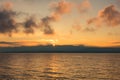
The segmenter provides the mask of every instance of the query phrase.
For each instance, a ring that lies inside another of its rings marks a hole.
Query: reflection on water
[[[26,54],[19,54],[15,53],[17,54],[0,54],[0,80],[120,80],[120,54],[100,54],[74,54],[76,53],[70,54],[56,54],[44,54],[46,53],[40,54]]]

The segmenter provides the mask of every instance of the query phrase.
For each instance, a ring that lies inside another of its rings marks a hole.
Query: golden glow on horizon
[[[7,43],[9,44],[6,43],[0,44],[1,47],[13,47],[17,46],[15,47],[20,46],[36,46],[43,45],[44,46],[51,45],[55,47],[55,46],[59,45],[63,46],[61,45],[70,45],[77,46],[81,45],[88,46],[97,46],[95,47],[99,46],[97,47],[103,47],[116,46],[120,46],[120,43],[115,43],[119,41],[109,42],[105,41],[107,42],[101,41],[103,42],[99,41],[94,42],[96,41],[87,41],[73,40],[68,40],[62,39],[64,40],[52,39],[42,39],[38,41],[26,41],[12,42]]]

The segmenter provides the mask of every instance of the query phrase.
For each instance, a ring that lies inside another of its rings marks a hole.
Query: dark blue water
[[[17,54],[0,54],[0,80],[120,80],[120,54],[113,54],[115,53],[109,54],[94,54],[90,53],[86,54],[78,54],[74,53],[70,54],[66,53],[58,54],[50,54],[42,53],[44,54],[39,53],[25,54],[21,54],[15,53]]]

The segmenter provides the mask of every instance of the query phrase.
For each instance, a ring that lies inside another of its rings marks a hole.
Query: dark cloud
[[[88,24],[94,23],[95,24],[98,26],[106,25],[109,26],[114,27],[120,25],[120,11],[118,11],[114,5],[111,5],[107,7],[100,11],[99,12],[98,16],[90,19],[88,20]]]
[[[20,46],[20,43],[16,42],[9,42],[1,41],[0,44],[1,45],[14,46]]]
[[[23,22],[17,22],[16,19],[21,13],[21,11],[19,15],[19,13],[12,10],[12,6],[13,6],[11,2],[7,2],[3,4],[0,8],[0,34],[6,34],[10,36],[12,36],[13,33],[18,32],[21,30],[25,33],[28,34],[32,33],[32,35],[35,31],[35,29],[39,29],[43,28],[43,30],[42,30],[44,34],[53,34],[54,32],[54,31],[50,25],[50,23],[54,21],[54,18],[52,17],[46,17],[41,19],[41,23],[39,20],[39,23],[37,23],[35,18],[34,16],[30,17]],[[21,25],[23,28],[22,30],[20,27]],[[24,14],[23,12],[22,15]],[[43,25],[40,25],[41,24]],[[44,27],[41,27],[42,26]]]
[[[53,20],[53,19],[54,18],[50,17],[46,16],[48,17],[42,18],[41,22],[42,21],[41,25],[43,29],[41,30],[45,33],[43,34],[54,34],[54,30],[52,28],[50,24]]]
[[[32,33],[32,35],[35,31],[35,29],[39,29],[40,30],[45,34],[54,34],[54,30],[51,25],[51,22],[54,22],[54,19],[51,17],[48,16],[43,18],[42,17],[41,22],[39,21],[38,23],[37,20],[36,21],[35,17],[31,17],[28,19],[23,23],[24,33],[28,34]]]
[[[54,31],[49,25],[45,27],[47,28],[44,29],[44,34],[54,34]]]
[[[11,36],[13,32],[17,32],[17,28],[15,18],[17,15],[17,13],[11,9],[11,4],[13,3],[7,3],[3,5],[2,5],[0,9],[0,33],[5,34],[9,34],[7,35]]]
[[[15,32],[17,32],[21,31],[27,34],[34,33],[35,31],[35,29],[39,29],[45,34],[54,34],[55,32],[51,25],[51,23],[55,22],[59,19],[61,19],[61,17],[65,14],[69,13],[71,11],[71,7],[72,7],[71,3],[68,2],[64,0],[59,1],[61,2],[54,2],[56,3],[52,4],[51,8],[52,10],[51,14],[46,16],[42,18],[41,18],[39,22],[36,22],[36,21],[34,17],[30,17],[23,22],[21,23],[22,22],[17,22],[17,20],[15,19],[17,19],[19,14],[16,12],[12,10],[12,8],[13,4],[11,2],[7,2],[1,6],[0,11],[0,34],[8,34],[9,36],[13,36],[11,35]],[[23,29],[20,28],[21,25]],[[22,14],[23,16],[23,13]]]
[[[24,27],[24,31],[26,34],[33,33],[34,33],[34,29],[38,27],[38,26],[34,18],[35,17],[31,17],[25,21],[23,27]]]

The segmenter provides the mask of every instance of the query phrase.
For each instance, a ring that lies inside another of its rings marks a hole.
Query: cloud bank
[[[39,30],[43,32],[43,34],[54,34],[55,32],[56,31],[52,28],[51,23],[55,22],[61,19],[63,15],[67,14],[71,12],[72,5],[73,4],[64,0],[60,0],[62,1],[52,3],[50,7],[51,10],[50,14],[40,19],[40,20],[38,23],[37,21],[34,17],[30,17],[26,19],[25,20],[25,21],[21,23],[16,21],[16,17],[18,17],[18,15],[16,11],[13,11],[13,4],[11,2],[7,2],[2,5],[0,9],[0,34],[6,34],[10,36],[13,36],[11,35],[15,32],[18,32],[22,30],[23,33],[28,34],[35,33],[35,29],[41,29]],[[20,28],[21,25],[23,29]]]
[[[18,20],[16,20],[18,17],[20,12],[17,12],[13,10],[13,4],[10,2],[3,3],[1,7],[0,5],[0,34],[6,34],[10,36],[12,36],[13,33],[17,33],[21,31],[26,34],[34,34],[37,28],[38,29],[42,32],[42,33],[46,35],[51,34],[55,34],[55,31],[53,27],[52,28],[52,23],[59,21],[64,15],[68,14],[72,11],[73,5],[73,3],[63,0],[58,1],[60,2],[54,2],[50,4],[50,8],[51,10],[50,14],[45,16],[41,18],[39,18],[39,22],[33,17],[35,16],[30,17],[26,19],[21,23],[16,21]],[[87,21],[87,24],[95,24],[97,26],[101,26],[105,25],[114,27],[120,25],[120,11],[117,10],[116,6],[112,5],[110,5],[99,11],[97,16],[92,18]],[[80,13],[82,13],[86,12],[92,7],[90,2],[89,0],[85,0],[78,5],[76,4],[78,9]],[[77,24],[73,25],[73,27],[74,29],[79,31],[82,30],[81,27],[82,29],[81,25]],[[94,29],[90,28],[86,28],[85,31],[94,31]],[[22,25],[22,30],[21,28]]]

